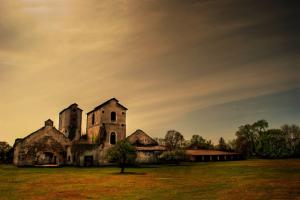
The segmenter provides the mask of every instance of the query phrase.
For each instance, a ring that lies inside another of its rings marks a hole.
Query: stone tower
[[[102,147],[108,147],[114,145],[118,141],[126,138],[126,114],[127,108],[120,104],[118,100],[113,98],[98,106],[91,111],[87,113],[87,136],[89,143],[94,143],[102,145]]]
[[[74,103],[60,112],[59,115],[59,131],[60,131],[72,141],[73,140],[79,140],[81,136],[82,113],[82,109],[80,109],[76,103]]]

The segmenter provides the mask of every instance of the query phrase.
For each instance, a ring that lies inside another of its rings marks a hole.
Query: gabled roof
[[[139,129],[137,130],[129,136],[128,135],[127,139],[132,145],[141,146],[157,146],[158,144],[158,143],[143,131]]]
[[[78,104],[74,103],[72,104],[66,108],[62,110],[59,114],[60,114],[69,109],[73,107],[77,107],[75,108],[82,111],[83,110],[78,107]]]
[[[112,101],[116,101],[118,106],[119,106],[125,110],[129,110],[127,108],[119,103],[119,99],[118,101],[116,98],[112,98],[108,100],[94,108],[93,110],[87,113],[88,114],[99,109],[103,107]]]
[[[22,142],[27,139],[40,132],[47,127],[45,127],[45,126],[41,128],[36,131],[35,131],[32,133],[23,138],[17,138],[15,141],[15,142],[14,146],[21,142]],[[65,139],[69,141],[69,138],[67,137],[61,132],[55,128],[56,127],[51,126],[52,129],[56,131],[55,132],[58,134],[61,134]]]

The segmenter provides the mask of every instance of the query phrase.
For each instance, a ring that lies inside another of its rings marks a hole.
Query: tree
[[[286,157],[290,155],[290,149],[289,149],[285,139],[285,135],[281,129],[270,129],[261,133],[259,140],[257,148],[257,153],[261,156],[267,158],[279,158]]]
[[[209,141],[206,141],[204,150],[205,149],[209,149],[210,150],[214,149],[214,145],[211,140],[207,140]]]
[[[299,157],[300,155],[300,127],[294,124],[290,125],[285,124],[285,125],[282,126],[281,129],[282,130],[285,137],[287,143],[291,151],[291,154],[296,157]]]
[[[217,147],[218,150],[225,151],[227,150],[227,146],[225,141],[222,136],[219,140],[219,143]]]
[[[134,147],[125,139],[125,140],[118,141],[118,143],[108,150],[108,157],[109,161],[116,162],[117,162],[119,166],[121,169],[120,173],[124,173],[125,167],[129,164],[130,164],[134,163],[136,156],[136,151]]]
[[[193,135],[191,140],[190,147],[191,147],[195,149],[201,149],[202,146],[202,149],[205,145],[206,141],[202,136],[198,135]]]
[[[165,142],[168,149],[171,150],[179,149],[184,140],[184,139],[183,135],[179,132],[175,130],[169,130],[166,135],[165,138]]]
[[[265,120],[260,120],[252,124],[247,124],[239,127],[238,131],[236,133],[237,138],[236,141],[236,150],[240,153],[246,156],[255,156],[256,154],[256,149],[258,142],[258,138],[267,130],[268,126],[268,122]]]
[[[0,162],[7,162],[7,156],[10,151],[12,148],[7,142],[1,141],[0,144]]]
[[[172,151],[166,151],[162,153],[159,157],[160,160],[167,163],[173,163],[179,165],[181,161],[183,161],[185,158],[185,151],[183,150],[174,150]]]
[[[227,151],[235,151],[236,149],[236,139],[232,139],[234,140],[229,140],[227,143]]]

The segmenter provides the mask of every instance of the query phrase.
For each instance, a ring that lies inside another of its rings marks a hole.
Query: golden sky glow
[[[0,108],[2,112],[0,116],[0,140],[5,140],[12,144],[15,138],[25,136],[41,127],[46,119],[52,118],[58,127],[58,112],[75,101],[84,110],[84,114],[99,104],[114,96],[128,108],[127,135],[139,128],[153,136],[163,136],[168,129],[175,128],[182,132],[187,138],[196,133],[215,141],[221,136],[230,139],[234,137],[235,128],[248,120],[264,118],[278,126],[282,123],[300,123],[300,107],[290,102],[299,101],[299,63],[296,57],[298,52],[294,46],[298,32],[293,30],[295,14],[292,4],[267,1],[262,3],[247,0],[242,3],[237,0],[221,1],[188,1],[120,0],[112,1],[88,0],[0,0]],[[271,95],[283,100],[265,110],[264,103],[273,102]],[[251,102],[257,102],[260,98],[266,101],[255,104],[254,109],[250,106]],[[283,111],[277,117],[271,114],[278,109]],[[222,105],[227,113],[215,110]],[[225,121],[229,126],[218,125],[219,121]],[[250,117],[247,109],[256,110]],[[229,109],[232,104],[241,106]],[[210,116],[208,123],[203,116]],[[232,112],[237,115],[228,117]]]

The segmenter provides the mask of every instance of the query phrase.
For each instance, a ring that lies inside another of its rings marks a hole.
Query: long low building
[[[240,154],[232,152],[228,152],[215,150],[186,150],[185,153],[189,160],[192,161],[222,161],[233,160],[237,160],[242,159],[242,156]]]

